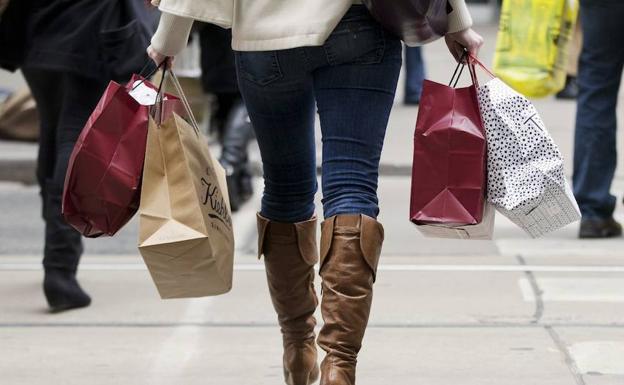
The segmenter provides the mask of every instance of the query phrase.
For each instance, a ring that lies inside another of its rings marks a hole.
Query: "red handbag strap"
[[[473,67],[474,69],[474,64],[478,65],[480,67],[488,74],[493,78],[496,78],[496,76],[475,56],[471,54],[469,54],[469,61],[473,63]]]
[[[478,79],[476,75],[476,69],[474,63],[471,62],[469,58],[468,63],[469,61],[468,66],[472,81],[474,86],[478,88],[479,86]]]

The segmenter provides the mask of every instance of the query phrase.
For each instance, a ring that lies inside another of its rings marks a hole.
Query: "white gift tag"
[[[157,91],[149,87],[144,83],[140,80],[137,80],[133,85],[133,89],[128,94],[135,99],[139,104],[146,106],[151,106],[155,104],[157,96]]]

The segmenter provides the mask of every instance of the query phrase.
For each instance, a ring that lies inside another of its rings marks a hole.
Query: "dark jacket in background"
[[[18,1],[10,1],[9,5],[0,18],[0,67],[10,71],[14,71],[22,65],[26,51],[27,33],[27,13],[30,7],[31,0],[20,0]]]
[[[101,79],[106,78],[121,80],[128,78],[132,73],[137,71],[148,61],[145,51],[158,18],[158,12],[140,0],[12,0],[0,22],[0,66],[10,70],[23,67],[71,72],[83,76]]]
[[[239,93],[236,71],[234,52],[231,47],[232,38],[232,34],[231,30],[222,28],[216,25],[204,23],[196,23],[199,32],[201,52],[202,85],[205,92],[218,94],[221,93]]]

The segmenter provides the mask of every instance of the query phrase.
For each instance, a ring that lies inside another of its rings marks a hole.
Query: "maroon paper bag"
[[[422,93],[414,137],[414,146],[410,214],[410,220],[416,224],[432,224],[471,225],[480,223],[483,217],[486,183],[486,137],[479,111],[476,89],[476,78],[473,65],[469,65],[473,84],[465,88],[457,88],[425,80]]]
[[[149,113],[151,106],[142,105],[128,93],[137,80],[145,80],[136,74],[126,87],[111,81],[78,138],[70,158],[64,186],[62,211],[66,221],[87,237],[112,236],[131,219],[138,209],[140,197],[140,185],[145,154]],[[180,113],[184,110],[178,98],[167,93],[163,106],[163,115],[169,114],[173,109]],[[145,85],[154,90],[158,90],[153,84],[143,81]]]

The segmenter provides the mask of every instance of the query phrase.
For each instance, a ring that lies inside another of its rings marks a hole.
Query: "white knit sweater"
[[[219,25],[226,28],[232,28],[233,39],[232,44],[233,49],[241,51],[257,51],[286,49],[303,46],[313,46],[322,45],[350,7],[361,2],[360,0],[153,0],[154,4],[159,6],[162,14],[158,29],[152,39],[152,46],[159,52],[167,56],[176,56],[186,45],[193,20],[198,20]],[[468,28],[473,24],[464,0],[448,0],[454,10],[449,15],[449,32],[455,32]]]

